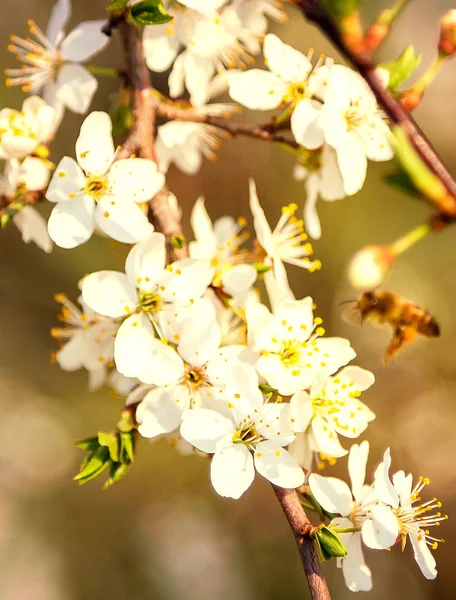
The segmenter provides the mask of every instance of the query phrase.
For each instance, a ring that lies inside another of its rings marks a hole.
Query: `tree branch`
[[[422,160],[427,166],[440,180],[448,192],[449,197],[445,199],[445,203],[441,205],[434,200],[429,198],[438,208],[443,213],[450,216],[456,216],[456,182],[437,152],[416,123],[410,114],[399,101],[394,98],[389,91],[385,89],[376,71],[376,65],[367,51],[358,52],[351,48],[342,35],[337,24],[328,11],[324,8],[319,0],[296,0],[296,2],[308,20],[314,23],[327,35],[342,54],[349,60],[362,76],[374,94],[380,106],[388,116],[392,122],[402,126]]]
[[[312,600],[331,600],[331,598],[326,581],[321,571],[321,567],[318,555],[318,551],[314,542],[309,535],[312,526],[303,508],[295,490],[291,489],[286,489],[273,485],[273,489],[292,530],[297,544],[302,564],[307,578]]]
[[[170,102],[162,101],[157,101],[157,114],[168,120],[176,120],[203,123],[217,128],[227,132],[230,136],[235,137],[240,135],[254,138],[265,141],[275,142],[286,145],[293,149],[299,149],[299,145],[295,141],[275,132],[271,126],[265,125],[248,124],[232,122],[228,119],[204,114],[193,108],[182,108]]]
[[[119,25],[124,48],[127,59],[128,71],[133,92],[133,127],[119,155],[120,159],[130,155],[136,151],[140,157],[155,161],[156,157],[154,147],[157,100],[154,95],[147,66],[144,59],[142,44],[138,28],[124,19]],[[186,247],[180,248],[173,247],[172,242],[173,238],[184,238],[179,218],[174,214],[169,202],[169,191],[166,185],[154,198],[149,201],[149,207],[152,221],[158,230],[164,233],[167,241],[168,256],[171,260],[185,257],[187,253]]]

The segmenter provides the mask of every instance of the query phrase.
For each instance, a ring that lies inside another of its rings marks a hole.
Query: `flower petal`
[[[94,111],[87,116],[82,124],[75,148],[77,161],[82,169],[88,174],[104,175],[109,168],[112,162],[115,150],[112,135],[112,122],[110,117],[107,113],[100,111]]]
[[[145,59],[149,69],[155,72],[163,72],[169,69],[175,60],[180,47],[180,43],[175,33],[173,21],[165,24],[159,25],[145,26],[143,34],[143,46]]]
[[[371,510],[372,519],[364,521],[362,528],[362,538],[365,545],[372,549],[386,549],[392,546],[396,541],[399,534],[399,525],[398,520],[389,506],[374,506]]]
[[[208,362],[217,352],[221,343],[221,332],[220,327],[211,314],[197,313],[190,319],[184,322],[181,332],[178,347],[178,352],[189,365],[196,366],[201,366]]]
[[[131,158],[117,161],[113,164],[109,172],[109,180],[113,195],[123,199],[130,199],[138,203],[143,203],[154,197],[162,188],[165,182],[165,177],[162,173],[158,172],[156,163],[151,160],[136,158]]]
[[[321,147],[324,141],[324,135],[322,130],[318,123],[318,119],[320,112],[321,104],[315,100],[305,99],[297,104],[292,114],[290,122],[291,130],[296,142],[305,148],[312,150]]]
[[[255,474],[252,457],[248,449],[243,444],[236,445],[232,444],[216,452],[211,463],[211,478],[212,484],[215,490],[219,495],[236,499],[240,498],[253,482]]]
[[[312,421],[311,425],[315,443],[314,450],[334,458],[338,458],[347,455],[348,451],[344,449],[340,443],[337,433],[324,418],[317,416]]]
[[[414,557],[419,567],[425,578],[431,580],[437,577],[436,561],[429,548],[426,542],[424,533],[421,531],[418,535],[410,534],[409,536],[414,552]]]
[[[318,173],[311,173],[307,178],[305,186],[306,188],[307,196],[304,208],[304,218],[305,228],[307,232],[312,238],[317,240],[321,238],[321,225],[316,206],[320,191],[321,183]]]
[[[102,50],[110,42],[110,37],[102,32],[102,28],[105,24],[105,20],[94,20],[82,22],[75,27],[66,37],[62,42],[59,49],[60,54],[64,61],[75,62],[79,63],[87,60]]]
[[[224,272],[221,278],[223,289],[230,295],[236,297],[241,297],[245,296],[254,284],[257,278],[257,272],[253,266],[245,264],[236,265]]]
[[[112,200],[108,197],[104,197],[98,204],[95,210],[95,221],[99,228],[110,237],[121,242],[131,244],[139,242],[149,237],[154,230],[153,225],[148,221],[147,217],[138,205],[133,202],[120,200]]]
[[[242,105],[251,110],[273,110],[279,106],[287,92],[288,86],[279,76],[271,72],[257,69],[252,69],[247,71],[234,74],[229,78],[229,94],[232,99]]]
[[[256,445],[254,456],[255,468],[265,478],[275,485],[285,488],[295,488],[301,486],[304,482],[305,477],[302,469],[293,456],[276,442],[270,440],[261,442]]]
[[[129,283],[125,274],[120,272],[105,270],[92,273],[88,275],[83,279],[82,286],[82,296],[85,303],[98,314],[113,318],[117,318],[127,316],[136,310],[138,300],[137,297],[136,288]]]
[[[51,253],[53,245],[48,233],[47,224],[46,220],[42,217],[34,207],[30,206],[26,206],[12,217],[16,226],[22,234],[22,238],[25,243],[29,243],[32,241],[46,253]]]
[[[345,583],[349,590],[353,592],[364,591],[370,591],[372,588],[372,582],[371,571],[365,562],[361,542],[361,535],[355,533],[346,544],[347,552],[347,558],[342,561],[342,567]],[[341,541],[344,541],[343,536]]]
[[[75,113],[85,114],[88,110],[98,86],[97,79],[83,67],[76,63],[65,63],[60,69],[56,83],[55,96],[57,104],[61,103]]]
[[[155,286],[158,278],[165,268],[166,260],[166,255],[165,236],[161,233],[153,232],[150,236],[135,245],[129,253],[126,260],[125,267],[126,276],[129,282],[133,286],[138,287],[143,291],[151,291]]]
[[[230,419],[213,410],[201,408],[195,408],[184,413],[181,426],[180,432],[183,438],[191,444],[200,450],[207,453],[215,453],[218,442],[235,433],[235,429]]]
[[[282,42],[275,34],[267,34],[264,41],[263,51],[265,59],[265,63],[272,72],[278,75],[287,82],[302,83],[306,80],[312,69],[312,65],[307,57],[291,46]]]
[[[53,209],[49,218],[48,225],[48,232],[52,240],[59,246],[63,248],[74,248],[86,242],[92,235],[94,228],[94,202],[92,198],[85,196],[81,196],[67,202],[59,202]]]
[[[71,7],[70,0],[58,0],[53,6],[46,31],[46,37],[52,46],[56,46],[63,36],[63,30],[71,14]]]
[[[213,278],[214,269],[210,266],[208,261],[188,258],[173,262],[164,273],[160,281],[160,286],[164,287],[161,296],[168,302],[190,303],[203,295]]]
[[[383,460],[374,472],[374,488],[379,500],[396,509],[399,505],[399,497],[389,477],[389,471],[391,464],[390,448],[388,448],[384,454]]]
[[[64,157],[57,166],[46,193],[46,198],[51,202],[69,202],[74,196],[83,189],[86,181],[82,170],[74,159],[69,157]]]
[[[156,388],[149,391],[142,402],[138,406],[136,412],[136,418],[139,424],[138,431],[143,437],[152,438],[165,433],[169,433],[180,427],[183,412],[189,408],[190,404],[190,398],[188,390],[185,386],[178,385],[167,388]]]
[[[350,515],[353,507],[353,501],[352,494],[347,484],[342,480],[332,477],[324,477],[313,472],[309,477],[309,485],[312,492],[317,501],[326,511],[346,517]]]
[[[348,469],[351,482],[353,495],[356,501],[360,502],[364,484],[366,472],[366,468],[369,451],[369,441],[364,441],[360,444],[353,444],[350,449],[348,461]]]
[[[305,432],[310,423],[313,416],[313,408],[312,401],[309,395],[306,391],[299,391],[290,398],[290,420],[293,431],[298,432]]]

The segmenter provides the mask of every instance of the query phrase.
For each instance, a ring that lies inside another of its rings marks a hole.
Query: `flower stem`
[[[430,85],[436,76],[446,57],[445,55],[439,53],[426,71],[418,81],[409,89],[405,92],[401,100],[402,104],[409,110],[412,110],[418,106],[421,101],[426,88]]]
[[[398,239],[390,245],[390,251],[393,256],[397,257],[423,238],[432,231],[432,227],[430,223],[425,223],[413,229]]]
[[[382,11],[374,22],[369,28],[365,37],[365,45],[368,50],[373,50],[380,45],[388,34],[394,21],[406,6],[409,0],[396,0],[393,6]]]

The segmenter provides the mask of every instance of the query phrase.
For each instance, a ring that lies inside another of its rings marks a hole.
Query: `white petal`
[[[214,270],[207,261],[188,258],[176,261],[170,265],[170,268],[165,271],[163,276],[160,281],[160,285],[165,288],[162,292],[162,296],[166,301],[171,302],[179,301],[181,303],[186,303],[191,302],[201,297],[212,280]]]
[[[192,208],[190,222],[193,232],[198,243],[205,244],[201,256],[191,256],[194,258],[205,258],[212,257],[215,253],[217,249],[217,244],[212,223],[205,206],[204,197],[200,196],[196,201]]]
[[[184,57],[185,71],[185,84],[188,91],[189,91],[191,104],[194,106],[200,106],[204,104],[208,97],[210,82],[215,73],[215,67],[211,57],[201,57],[192,52],[187,51],[183,53]]]
[[[85,184],[85,177],[81,169],[74,159],[69,157],[64,157],[57,166],[46,193],[46,198],[51,202],[69,202],[76,194],[82,190]]]
[[[208,362],[215,355],[219,348],[221,343],[221,333],[220,326],[213,319],[213,315],[207,315],[198,312],[194,317],[186,321],[183,325],[178,346],[178,352],[189,365],[196,366],[201,366]]]
[[[312,421],[311,425],[316,447],[313,449],[326,455],[334,458],[338,458],[347,455],[348,451],[344,449],[340,443],[337,433],[324,418],[316,416]]]
[[[105,270],[90,274],[84,278],[82,285],[82,295],[85,303],[93,310],[99,314],[115,318],[129,315],[136,310],[137,302],[137,297],[136,288],[130,284],[124,274],[116,271],[109,271]]]
[[[165,433],[170,433],[179,427],[181,423],[183,411],[189,408],[190,401],[188,391],[184,386],[177,385],[166,388],[156,388],[149,391],[142,402],[138,406],[136,412],[136,418],[139,424],[138,430],[141,435],[147,438],[152,438]]]
[[[50,169],[44,161],[35,157],[27,156],[20,166],[18,176],[18,183],[23,183],[28,190],[33,191],[46,188],[50,177]]]
[[[287,403],[276,403],[269,406],[264,406],[262,419],[256,418],[256,423],[260,422],[265,428],[262,435],[267,439],[273,441],[277,444],[283,447],[288,445],[293,442],[295,435],[290,425],[290,405]]]
[[[22,238],[25,243],[29,243],[32,241],[46,253],[51,253],[53,245],[48,233],[47,223],[34,207],[30,206],[26,206],[16,214],[13,218],[14,223],[22,234]]]
[[[185,78],[185,51],[178,56],[174,62],[173,67],[170,73],[168,80],[169,93],[171,98],[176,98],[182,96],[184,92],[185,88],[184,84]]]
[[[288,82],[302,83],[306,80],[312,69],[312,65],[307,57],[297,50],[281,41],[275,34],[267,34],[264,41],[263,51],[265,58],[265,62],[270,70],[278,75]]]
[[[348,469],[352,486],[353,496],[359,502],[361,498],[366,472],[366,468],[369,451],[369,441],[364,441],[360,444],[353,444],[350,449],[348,461]]]
[[[107,369],[106,365],[102,365],[96,369],[88,371],[88,388],[89,392],[93,392],[98,390],[106,383]]]
[[[211,454],[215,452],[218,442],[230,435],[234,435],[235,429],[230,419],[213,410],[197,408],[184,413],[181,426],[180,432],[183,438],[198,449]]]
[[[345,517],[350,515],[353,507],[353,501],[352,494],[347,484],[342,480],[332,477],[324,477],[318,474],[312,473],[309,477],[309,485],[312,492],[318,503],[328,512],[338,514]]]
[[[48,232],[52,240],[59,246],[63,248],[74,248],[84,243],[91,237],[94,227],[94,202],[92,198],[85,196],[81,196],[69,201],[56,204],[51,213],[48,223]]]
[[[96,20],[92,21],[85,21],[76,26],[66,37],[61,44],[59,49],[62,57],[65,61],[76,62],[82,62],[87,60],[103,49],[110,42],[110,37],[103,33],[101,30],[105,23],[105,20]]]
[[[112,122],[110,117],[107,113],[100,111],[94,111],[89,114],[82,124],[78,138],[76,142],[76,158],[81,168],[88,174],[105,174],[112,162],[114,155],[114,145],[112,137]]]
[[[347,558],[342,561],[342,566],[345,582],[349,590],[354,592],[363,591],[370,591],[372,588],[372,582],[371,571],[365,563],[361,543],[361,536],[358,534],[354,534],[346,545],[347,551]]]
[[[153,232],[150,236],[135,245],[129,253],[126,260],[125,267],[126,276],[131,285],[139,288],[143,291],[150,291],[155,287],[157,280],[165,268],[166,260],[166,253],[165,236],[161,233]]]
[[[221,280],[223,288],[228,294],[234,297],[241,297],[247,294],[248,292],[254,284],[257,278],[257,271],[250,265],[242,264],[240,265],[236,265],[230,269],[226,270],[223,274]]]
[[[426,543],[424,533],[420,532],[418,536],[411,534],[409,536],[413,549],[415,559],[421,571],[426,578],[431,580],[436,578],[437,574],[436,563],[435,559]]]
[[[130,158],[114,162],[109,172],[109,179],[112,189],[113,195],[123,199],[130,199],[138,203],[145,202],[154,197],[162,188],[165,182],[165,176],[157,171],[157,167],[156,163],[150,160],[138,158]]]
[[[259,359],[256,366],[258,373],[264,377],[269,385],[278,390],[280,394],[288,396],[294,394],[303,389],[309,387],[313,376],[310,369],[302,369],[298,375],[294,374],[295,370],[293,367],[289,368],[285,366],[279,356],[272,354],[262,355]]]
[[[349,196],[357,193],[363,186],[366,178],[367,168],[367,158],[359,138],[352,132],[348,132],[344,144],[336,148],[339,167],[343,179],[345,191]]]
[[[399,526],[397,518],[389,506],[379,506],[374,506],[371,510],[372,518],[363,522],[362,529],[362,538],[365,545],[373,549],[386,549],[392,546],[396,541],[399,534]]]
[[[53,46],[57,44],[63,36],[63,30],[71,14],[71,7],[70,0],[57,0],[52,9],[46,32],[46,37]]]
[[[62,369],[70,372],[82,368],[83,356],[85,350],[84,337],[83,331],[79,331],[72,336],[72,337],[56,354],[56,358],[57,362]]]
[[[394,474],[392,478],[394,487],[399,496],[401,506],[406,506],[411,504],[412,489],[413,483],[413,477],[410,473],[407,477],[403,471],[399,471]]]
[[[144,54],[148,68],[153,71],[158,72],[163,72],[169,69],[176,58],[180,45],[178,38],[175,34],[173,21],[165,24],[159,25],[145,26],[143,34],[143,44]]]
[[[301,486],[304,482],[304,474],[302,469],[293,456],[278,444],[272,441],[264,441],[256,445],[254,456],[255,467],[258,472],[272,483],[284,488],[295,488]]]
[[[272,234],[272,231],[267,220],[265,213],[260,204],[254,179],[250,177],[249,182],[249,203],[254,221],[255,232],[259,243],[268,255],[275,255],[275,245]]]
[[[57,103],[61,103],[75,113],[84,114],[88,111],[90,105],[93,97],[98,87],[97,79],[92,75],[83,67],[76,63],[65,63],[61,68],[57,77],[55,94]]]
[[[290,418],[293,431],[298,432],[305,432],[313,416],[313,408],[312,401],[309,395],[306,391],[300,391],[291,397],[290,404]]]
[[[387,125],[379,115],[363,122],[357,127],[356,131],[363,144],[364,150],[368,159],[379,162],[391,160],[394,154],[391,144],[391,140],[392,136],[391,131]]]
[[[153,225],[149,222],[147,217],[138,205],[130,201],[116,200],[112,200],[108,197],[104,197],[98,204],[95,210],[95,220],[99,228],[110,237],[121,242],[131,244],[139,242],[149,237],[154,230]]]
[[[322,130],[318,123],[318,119],[320,112],[321,104],[314,100],[305,99],[299,102],[293,111],[290,122],[291,130],[297,143],[305,148],[313,150],[322,146],[324,141],[324,135]]]
[[[157,339],[151,339],[149,348],[142,358],[142,363],[138,371],[138,378],[145,383],[152,384],[159,386],[165,386],[179,381],[183,378],[185,370],[183,361],[177,352],[173,347],[163,343]]]
[[[237,73],[230,78],[229,96],[236,102],[252,110],[273,110],[279,106],[287,92],[288,86],[278,75],[270,72],[257,69],[252,69],[245,72]]]
[[[398,495],[389,477],[389,471],[391,463],[390,451],[388,447],[384,454],[383,460],[374,472],[374,481],[375,491],[379,499],[386,504],[394,508],[399,507],[399,500]]]
[[[212,460],[211,467],[211,479],[213,487],[219,495],[236,499],[240,498],[245,491],[249,488],[254,479],[255,471],[252,457],[249,451],[245,446],[240,444],[236,445],[232,444],[216,452]]]
[[[304,208],[304,218],[305,228],[308,234],[314,239],[320,239],[321,235],[321,227],[316,206],[320,190],[321,181],[318,173],[311,173],[306,180],[306,188],[307,196]]]
[[[320,178],[320,184],[319,191],[321,198],[327,201],[331,201],[343,199],[347,195],[344,187],[344,183],[338,164],[336,151],[327,144],[326,143],[323,147],[321,159]]]
[[[226,395],[228,402],[234,406],[233,412],[238,422],[248,415],[251,420],[253,412],[258,412],[263,409],[263,396],[258,386],[258,376],[253,368],[245,364],[240,363],[234,366],[230,371],[226,387]]]

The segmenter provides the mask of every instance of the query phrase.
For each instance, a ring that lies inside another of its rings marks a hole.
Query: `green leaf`
[[[174,235],[173,237],[172,235],[170,242],[172,247],[176,249],[181,249],[185,246],[186,241],[185,237],[180,235]]]
[[[142,0],[142,1],[132,6],[130,10],[131,17],[138,25],[155,25],[167,23],[174,18],[166,12],[163,6],[162,0]]]
[[[418,190],[409,176],[404,170],[398,170],[393,173],[387,174],[384,178],[385,183],[398,190],[412,197],[423,199],[422,193]]]
[[[316,540],[317,540],[322,554],[323,560],[328,560],[329,557],[333,557],[346,558],[347,554],[347,551],[345,546],[338,535],[331,529],[323,525],[317,529],[314,535]]]
[[[324,3],[326,7],[334,16],[339,17],[345,17],[355,12],[358,8],[360,4],[361,0],[325,0]]]
[[[78,474],[74,478],[75,481],[79,481],[80,483],[84,483],[100,475],[109,465],[109,448],[101,446],[90,456],[88,461],[83,463],[82,468]]]
[[[83,450],[89,451],[91,452],[96,450],[99,446],[98,440],[98,436],[95,436],[74,442],[77,447]]]
[[[109,113],[111,117],[112,123],[112,134],[115,136],[119,135],[131,129],[133,122],[133,116],[132,109],[130,105],[125,105],[117,104],[113,103],[109,109]]]
[[[119,12],[123,10],[127,5],[129,0],[110,0],[110,1],[107,7],[107,10],[111,12]]]
[[[415,71],[421,60],[421,54],[416,54],[412,45],[408,45],[403,51],[397,59],[380,64],[379,67],[388,71],[390,75],[388,86],[388,88],[394,90],[409,77]]]
[[[134,462],[135,458],[134,449],[135,444],[134,443],[134,434],[130,432],[131,433],[120,433],[121,444],[122,450],[120,456],[121,463]],[[123,457],[125,453],[125,458]]]
[[[127,474],[130,464],[112,463],[111,468],[110,475],[104,484],[102,489],[105,490],[107,489],[116,483]]]

